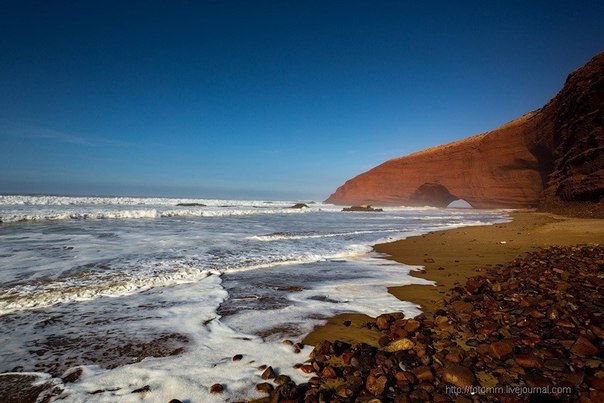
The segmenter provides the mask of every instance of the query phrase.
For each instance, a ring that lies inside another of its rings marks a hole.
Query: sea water
[[[402,311],[410,317],[420,312],[415,304],[396,299],[386,291],[388,286],[430,282],[408,275],[415,267],[396,263],[372,252],[371,245],[442,229],[507,221],[505,212],[465,209],[385,208],[383,212],[342,212],[339,206],[310,202],[308,208],[292,209],[293,201],[254,201],[154,198],[27,196],[0,196],[0,373],[24,373],[37,375],[41,381],[52,382],[64,390],[59,398],[68,402],[167,401],[174,398],[192,402],[234,401],[262,396],[253,387],[262,381],[259,367],[266,364],[302,383],[308,377],[292,366],[305,360],[310,348],[297,353],[283,339],[298,341],[327,318],[339,313],[354,312],[375,316],[385,312]],[[79,367],[83,373],[76,382],[62,382],[61,377]],[[209,389],[215,382],[226,386],[222,394],[210,394]],[[144,386],[147,392],[131,393]]]

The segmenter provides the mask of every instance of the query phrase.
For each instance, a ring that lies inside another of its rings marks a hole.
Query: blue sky
[[[346,180],[386,160],[490,130],[546,103],[562,86],[567,75],[604,49],[604,3],[600,1],[268,1],[56,1],[0,0],[0,193],[109,194],[281,199],[324,199]]]

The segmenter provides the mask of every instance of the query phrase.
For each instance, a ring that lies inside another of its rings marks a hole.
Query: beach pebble
[[[476,382],[476,378],[472,370],[466,367],[459,365],[450,365],[443,368],[440,375],[444,381],[450,384],[454,385],[458,387],[463,388],[471,386]]]
[[[256,385],[256,390],[260,392],[266,393],[270,393],[269,394],[274,390],[274,386],[272,384],[265,382]]]
[[[264,371],[261,376],[263,380],[272,379],[276,377],[275,373],[272,367],[270,366],[268,366]]]
[[[403,338],[403,339],[396,340],[390,343],[383,348],[384,351],[391,352],[409,350],[413,348],[415,344],[413,341],[407,338]]]
[[[588,357],[595,355],[598,351],[598,348],[593,345],[586,337],[580,336],[573,345],[570,349],[571,353],[581,356]]]
[[[289,376],[281,374],[275,378],[274,382],[278,384],[283,384],[289,382],[291,382],[291,378]]]
[[[489,348],[489,352],[491,356],[497,359],[502,359],[508,355],[512,353],[514,346],[514,342],[508,338],[504,340],[498,341],[490,344]]]

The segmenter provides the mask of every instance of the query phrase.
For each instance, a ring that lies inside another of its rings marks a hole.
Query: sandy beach
[[[441,298],[446,296],[448,291],[457,284],[464,284],[467,278],[481,273],[487,267],[505,263],[528,252],[552,245],[603,244],[604,240],[604,227],[602,219],[575,218],[547,213],[527,211],[510,212],[510,222],[502,224],[470,227],[434,232],[390,243],[375,245],[375,251],[386,254],[392,259],[405,264],[423,266],[424,270],[414,272],[415,276],[434,281],[436,286],[410,285],[389,288],[389,292],[400,299],[417,303],[428,317],[443,304]],[[361,342],[376,345],[381,334],[367,329],[364,325],[370,317],[355,314],[353,315],[340,315],[330,319],[326,325],[318,327],[304,339],[304,343],[314,345],[322,340],[342,340],[350,343]]]
[[[320,386],[305,395],[334,395],[346,399],[356,396],[382,396],[388,401],[454,401],[455,397],[469,402],[471,395],[478,394],[478,401],[526,402],[535,399],[595,402],[604,398],[601,344],[604,333],[600,311],[603,302],[601,272],[604,260],[601,245],[604,241],[604,227],[601,219],[573,218],[546,213],[517,211],[510,214],[510,223],[438,231],[391,243],[376,245],[374,249],[401,263],[425,267],[415,275],[434,281],[435,285],[407,285],[388,289],[399,299],[417,303],[424,313],[414,318],[406,318],[400,313],[387,313],[374,318],[357,315],[341,315],[318,327],[303,342],[316,345],[305,367],[318,373],[313,382]]]

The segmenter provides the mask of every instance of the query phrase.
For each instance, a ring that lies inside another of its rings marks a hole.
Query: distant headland
[[[551,211],[570,209],[578,205],[582,211],[588,210],[588,215],[602,215],[604,190],[604,52],[600,52],[586,64],[569,75],[562,90],[544,106],[492,131],[390,160],[349,180],[335,191],[326,201],[333,204],[415,205],[443,207],[455,200],[463,199],[476,208],[540,208]]]

